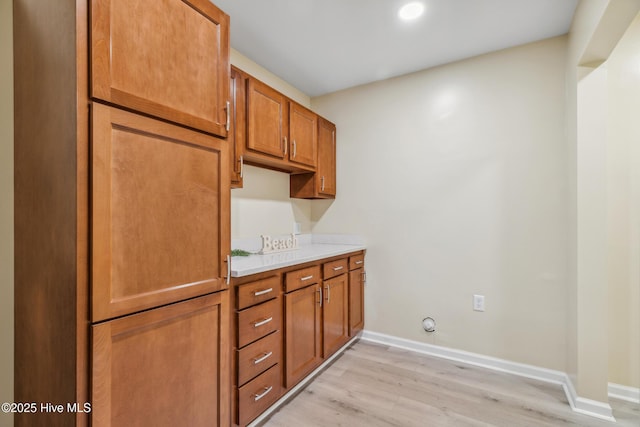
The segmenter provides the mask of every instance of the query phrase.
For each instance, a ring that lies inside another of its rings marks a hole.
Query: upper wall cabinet
[[[236,188],[242,187],[242,172],[244,163],[276,170],[292,173],[290,195],[295,198],[335,198],[336,190],[336,126],[312,111],[295,102],[276,90],[235,67],[231,67],[230,89],[232,102],[229,137],[231,148],[231,187]]]
[[[274,160],[282,160],[286,157],[288,148],[287,138],[288,134],[288,105],[286,97],[267,85],[253,78],[249,78],[247,82],[247,159],[261,159],[260,155],[268,155]]]
[[[315,168],[317,161],[317,144],[318,132],[317,130],[318,116],[311,111],[292,101],[289,101],[289,126],[290,140],[289,161]]]
[[[317,161],[317,115],[306,108],[294,102],[278,91],[258,80],[242,72],[246,79],[246,143],[244,147],[243,160],[250,164],[287,172],[309,172],[315,170]],[[236,109],[243,102],[236,97]],[[236,125],[240,127],[240,122],[236,120]]]
[[[94,0],[91,4],[91,97],[223,137],[227,136],[229,117],[229,17],[208,0],[168,0],[164,1],[142,0]]]
[[[319,198],[335,198],[336,192],[336,125],[321,117],[318,117],[318,142],[317,151],[318,155],[317,168],[316,173],[304,173],[291,175],[290,182],[290,196],[294,198],[321,199]]]
[[[247,132],[246,125],[246,96],[247,76],[241,71],[231,66],[230,83],[230,93],[232,106],[231,110],[230,125],[228,137],[228,142],[230,149],[230,160],[231,188],[243,188],[244,152]]]

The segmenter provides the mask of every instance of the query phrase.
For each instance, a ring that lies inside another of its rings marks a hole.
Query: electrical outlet
[[[299,235],[300,233],[301,235],[301,223],[297,222],[294,222],[293,225],[293,234]]]
[[[475,311],[479,311],[484,312],[485,310],[485,297],[482,295],[473,295],[473,310]]]

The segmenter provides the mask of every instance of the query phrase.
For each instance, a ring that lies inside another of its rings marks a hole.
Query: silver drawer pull
[[[273,387],[271,386],[267,387],[265,387],[263,392],[259,394],[255,394],[254,397],[254,401],[257,401],[261,399],[265,396],[272,391]]]
[[[333,267],[333,270],[336,271],[342,270],[345,267],[343,266],[336,266],[338,267]]]
[[[260,296],[266,294],[267,294],[273,291],[273,288],[269,288],[264,290],[254,292],[254,296]]]
[[[308,275],[310,276],[305,276],[300,278],[301,281],[305,281],[309,280],[313,278],[313,275]]]
[[[364,261],[362,260],[358,260],[360,261],[356,261],[355,264],[358,265],[363,264]]]
[[[264,325],[272,321],[273,319],[273,317],[270,317],[268,318],[258,322],[254,323],[254,327],[256,328]]]
[[[272,356],[273,352],[267,352],[269,353],[265,353],[263,356],[254,359],[254,365],[256,365],[262,362]]]

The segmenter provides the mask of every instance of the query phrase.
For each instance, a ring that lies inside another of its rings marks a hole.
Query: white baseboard
[[[618,384],[612,383],[608,383],[608,394],[610,398],[613,398],[627,401],[638,404],[640,403],[640,388],[626,386]]]
[[[578,397],[569,376],[564,372],[534,366],[464,351],[405,339],[366,330],[362,334],[362,340],[388,345],[393,347],[405,349],[432,356],[482,367],[498,371],[555,384],[562,386],[572,410],[579,413],[610,421],[615,421],[611,407],[608,403]]]

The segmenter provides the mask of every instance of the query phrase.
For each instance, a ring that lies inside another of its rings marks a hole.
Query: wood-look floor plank
[[[570,409],[561,386],[525,378],[386,346],[358,341],[296,396],[264,423],[264,427],[317,427],[336,426],[355,427],[359,426],[376,427],[441,427],[457,426],[484,427],[502,426],[509,427],[546,427],[565,426],[588,427],[636,427],[640,426],[640,414],[639,405],[627,402],[613,401],[614,414],[617,419],[616,424],[575,413]]]

